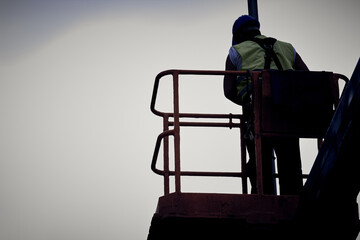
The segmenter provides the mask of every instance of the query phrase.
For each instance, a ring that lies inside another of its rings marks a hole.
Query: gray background
[[[156,74],[169,68],[222,70],[231,42],[231,30],[234,19],[247,12],[247,0],[206,1],[202,0],[166,1],[64,0],[1,0],[0,5],[0,220],[0,240],[123,239],[145,239],[158,198],[162,193],[162,178],[150,172],[150,162],[157,135],[161,130],[161,120],[150,113],[149,107],[153,83]],[[350,77],[359,57],[360,32],[358,32],[360,0],[322,0],[314,1],[276,0],[270,1],[258,0],[262,33],[292,43],[310,69],[334,71]],[[238,167],[238,131],[222,130],[184,130],[182,138],[183,169],[233,170]],[[194,83],[185,80],[182,86],[181,111],[236,113],[242,110],[223,97],[221,77]],[[238,192],[239,184],[236,179],[183,179],[183,191],[205,191]],[[305,171],[309,171],[316,154],[315,141],[304,139],[301,143]],[[159,100],[159,109],[170,109],[170,94],[164,94],[170,87],[163,83]]]

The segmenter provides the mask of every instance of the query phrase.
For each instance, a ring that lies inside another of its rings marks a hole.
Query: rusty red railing
[[[239,177],[242,181],[242,194],[248,194],[247,180],[245,168],[246,162],[246,148],[244,138],[244,123],[243,115],[239,114],[215,114],[193,113],[181,113],[179,110],[179,75],[214,75],[225,76],[223,75],[249,76],[250,73],[245,71],[217,71],[195,70],[168,70],[160,73],[156,76],[151,101],[151,110],[154,114],[163,118],[163,132],[157,138],[151,165],[152,171],[164,177],[164,194],[167,195],[170,191],[170,176],[175,176],[175,192],[181,193],[181,176],[199,176],[222,177]],[[180,127],[215,127],[240,128],[241,171],[235,172],[216,172],[182,171],[180,165]],[[160,81],[163,77],[168,75],[172,75],[173,87],[173,112],[164,112],[156,109],[156,103],[158,90]],[[169,136],[174,137],[174,171],[169,169]],[[262,194],[261,162],[259,157],[257,163],[258,193]],[[158,169],[156,165],[162,141],[163,141],[163,170]],[[212,121],[182,121],[183,118],[190,119],[224,119],[224,122]],[[340,74],[333,74],[333,81],[337,81],[342,78],[347,84],[348,80],[345,76]],[[335,85],[333,96],[336,101],[339,96],[338,84]],[[262,72],[253,72],[253,81],[261,76]],[[303,178],[307,178],[307,174],[303,174]],[[315,136],[302,136],[313,138]],[[275,173],[274,177],[279,177]],[[335,101],[335,106],[338,104]],[[263,134],[259,132],[258,134]]]
[[[246,75],[247,73],[243,71],[215,71],[193,70],[168,70],[158,74],[155,80],[151,103],[151,110],[154,114],[163,118],[163,131],[158,137],[156,143],[151,165],[151,169],[157,174],[164,176],[164,194],[169,194],[169,176],[175,176],[175,192],[181,192],[181,176],[197,176],[230,177],[238,177],[242,178],[242,183],[243,193],[247,193],[247,183],[244,171],[240,172],[210,172],[188,171],[181,171],[180,166],[180,127],[215,127],[240,128],[241,133],[243,123],[241,114],[222,114],[180,113],[179,110],[179,75],[223,75],[227,74],[234,75]],[[160,111],[155,108],[160,79],[168,75],[172,75],[173,85],[173,112],[164,112]],[[174,136],[174,171],[169,171],[169,136]],[[161,144],[163,140],[163,158],[164,163],[163,170],[156,169],[156,165]],[[191,119],[223,119],[228,121],[226,122],[214,122],[208,121],[204,122],[180,121],[184,118]],[[241,163],[242,169],[245,169],[246,157],[244,142],[241,139]],[[174,128],[169,129],[170,125]],[[241,138],[244,136],[240,133]],[[171,117],[173,121],[170,120]]]

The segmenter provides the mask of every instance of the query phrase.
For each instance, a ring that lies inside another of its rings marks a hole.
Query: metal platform
[[[163,131],[158,137],[156,144],[151,166],[152,170],[164,178],[164,195],[159,198],[157,209],[153,217],[147,240],[178,239],[309,239],[332,239],[337,234],[341,234],[341,239],[355,239],[359,231],[359,218],[356,197],[360,190],[359,167],[360,160],[357,153],[356,138],[360,133],[360,61],[343,95],[327,133],[308,180],[301,195],[265,195],[262,191],[262,182],[261,171],[257,173],[257,186],[259,190],[257,194],[248,194],[246,163],[246,148],[243,143],[243,126],[242,115],[224,114],[192,114],[179,112],[178,91],[179,75],[201,75],[248,74],[247,72],[171,70],[160,73],[157,77],[155,82],[151,106],[152,112],[163,118]],[[235,172],[204,172],[182,171],[180,167],[180,127],[217,127],[240,128],[241,171]],[[236,177],[241,179],[242,194],[197,193],[185,193],[181,191],[181,176],[189,176]],[[273,132],[271,124],[262,124],[261,116],[266,116],[267,112],[262,112],[261,107],[268,104],[266,100],[266,85],[267,72],[252,73],[253,81],[261,79],[261,87],[255,87],[255,130],[258,137],[264,135],[279,134],[278,130]],[[174,112],[170,113],[162,112],[155,109],[155,105],[158,85],[161,77],[172,74],[174,87]],[[319,138],[323,138],[326,130],[316,128],[310,131],[290,132],[292,136]],[[174,137],[174,171],[169,168],[169,136]],[[184,122],[182,118],[192,118],[223,119],[224,122],[199,121],[193,122]],[[157,161],[160,148],[163,142],[163,168],[158,170]],[[175,187],[175,192],[170,193],[169,177],[174,177]],[[282,124],[280,134],[284,135],[289,134],[288,129]],[[261,168],[261,151],[257,152],[257,165]],[[265,94],[265,97],[257,98],[256,94]],[[328,80],[333,84],[333,74]],[[332,93],[333,97],[339,97],[336,93]],[[259,93],[256,89],[264,91]],[[292,130],[294,125],[290,123]]]
[[[187,193],[173,193],[159,198],[157,210],[153,218],[149,233],[148,240],[171,239],[234,239],[234,237],[238,237],[242,239],[259,239],[273,237],[277,239],[285,239],[295,226],[292,221],[295,216],[298,204],[298,196],[281,196],[259,195],[229,194]]]

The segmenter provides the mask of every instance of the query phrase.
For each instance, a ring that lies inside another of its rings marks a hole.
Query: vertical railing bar
[[[246,161],[246,146],[244,136],[244,127],[245,125],[243,120],[241,118],[240,133],[240,140],[241,162],[241,172],[243,173],[241,178],[242,184],[242,192],[243,194],[247,194],[248,193],[247,184],[247,180]]]
[[[164,195],[168,195],[170,192],[170,186],[169,175],[170,177],[169,170],[169,138],[167,135],[164,139],[164,146],[163,144],[164,152],[164,191]],[[169,118],[168,114],[164,114],[163,121],[163,130],[164,132],[168,130],[169,130]]]
[[[264,193],[263,190],[262,159],[262,144],[260,116],[261,112],[260,111],[261,108],[260,103],[260,86],[259,80],[260,72],[252,72],[252,81],[254,89],[254,122],[255,136],[256,166],[256,174],[257,192],[260,196]]]
[[[176,194],[181,192],[181,178],[180,173],[181,175],[180,162],[180,134],[179,113],[179,75],[178,71],[174,71],[173,74],[173,89],[174,113],[174,151],[175,157],[174,155],[175,161],[175,190]]]

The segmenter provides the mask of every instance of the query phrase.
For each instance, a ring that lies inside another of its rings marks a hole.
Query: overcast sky
[[[231,42],[231,30],[234,19],[247,12],[247,1],[173,0],[117,0],[1,0],[0,5],[0,201],[0,239],[27,240],[55,240],[74,239],[78,240],[145,239],[159,198],[163,193],[162,178],[150,172],[150,163],[156,138],[162,129],[162,120],[151,113],[149,108],[154,78],[161,71],[172,68],[222,70]],[[360,0],[322,0],[314,1],[276,0],[270,1],[258,0],[262,33],[292,43],[311,70],[326,70],[344,74],[350,78],[359,57],[360,33],[357,26],[360,22]],[[182,140],[184,168],[193,168],[222,169],[232,171],[238,167],[238,132],[227,129],[214,130],[184,130]],[[223,97],[221,78],[202,79],[197,83],[185,80],[182,86],[181,110],[217,113],[237,113],[241,110]],[[193,180],[197,184],[189,184],[189,180],[184,179],[184,189],[190,191],[218,190],[225,192],[237,192],[239,182],[232,180],[222,180],[221,184],[211,179]],[[302,141],[304,168],[308,171],[315,157],[314,141]],[[162,92],[158,100],[168,100],[171,94]],[[158,108],[168,108],[169,104],[160,102]],[[160,90],[168,90],[166,84]]]

